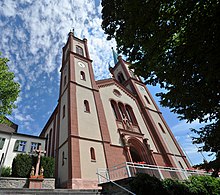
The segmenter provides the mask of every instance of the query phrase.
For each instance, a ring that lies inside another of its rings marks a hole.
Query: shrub
[[[189,180],[183,181],[168,179],[161,181],[155,177],[151,177],[150,175],[144,174],[138,174],[133,180],[130,184],[131,190],[132,191],[139,195],[143,194],[156,195],[210,195],[220,195],[220,179],[209,176],[192,176]]]
[[[55,163],[54,158],[50,157],[46,157],[44,155],[41,159],[41,165],[44,169],[44,176],[45,178],[49,178],[54,177],[55,165]]]
[[[187,184],[178,180],[169,179],[165,179],[164,181],[163,179],[163,183],[162,181],[164,187],[167,191],[169,195],[177,195],[175,194],[182,195],[187,195],[185,194],[189,195],[190,193],[189,194],[189,189],[187,185],[185,185]]]
[[[139,173],[133,180],[130,184],[131,190],[133,192],[139,195],[145,194],[154,195],[166,195],[168,194],[166,190],[162,184],[162,183],[160,180],[153,176],[153,177],[147,174]]]
[[[29,175],[31,170],[32,164],[32,160],[31,156],[30,156],[27,154],[19,154],[13,159],[12,168],[12,176],[17,177],[29,177]]]
[[[192,176],[187,183],[188,183],[189,188],[191,193],[193,194],[204,195],[219,195],[220,193],[220,180],[217,178],[216,178],[209,176]]]
[[[2,167],[1,174],[2,177],[7,177],[11,176],[11,171],[12,173],[11,167],[7,166],[9,167]]]

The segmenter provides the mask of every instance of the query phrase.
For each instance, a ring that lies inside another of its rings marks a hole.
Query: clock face
[[[84,68],[85,66],[85,64],[83,62],[79,61],[78,64],[80,67]]]

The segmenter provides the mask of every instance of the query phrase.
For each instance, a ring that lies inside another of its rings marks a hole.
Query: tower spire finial
[[[115,65],[116,63],[117,65],[118,59],[117,61],[118,55],[114,50],[112,46],[113,57]]]

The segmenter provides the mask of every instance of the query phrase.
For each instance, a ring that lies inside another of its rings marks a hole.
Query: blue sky
[[[38,0],[40,1],[26,0],[15,1],[11,0],[0,0],[0,52],[2,52],[2,56],[6,57],[10,59],[9,66],[11,71],[15,73],[15,80],[19,82],[21,86],[21,93],[16,103],[17,107],[10,118],[19,125],[19,132],[34,135],[38,135],[42,129],[56,105],[58,99],[60,76],[59,72],[61,64],[62,49],[67,39],[68,32],[74,27],[76,36],[80,38],[87,38],[91,58],[93,62],[94,73],[97,80],[109,77],[108,67],[108,63],[113,64],[113,59],[111,51],[111,47],[116,47],[115,41],[106,41],[106,36],[101,28],[101,6],[99,0],[64,0],[60,1],[54,0]],[[164,117],[168,124],[184,151],[188,154],[190,161],[194,164],[202,162],[202,155],[197,152],[197,147],[191,144],[190,132],[189,128],[197,128],[201,126],[198,121],[188,124],[184,121],[179,121],[175,115],[169,111],[169,109],[160,107]],[[148,86],[149,89],[154,97],[156,92],[161,90],[157,87]],[[208,157],[204,154],[209,160],[213,157]],[[158,104],[159,99],[155,98]]]

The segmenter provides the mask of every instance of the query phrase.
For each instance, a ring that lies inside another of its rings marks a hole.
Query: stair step
[[[9,188],[11,189],[0,189],[0,195],[21,195],[25,194],[26,195],[30,194],[33,195],[63,195],[78,194],[96,195],[100,194],[100,191],[95,189],[88,190],[70,189],[24,189],[26,188],[20,189],[13,189]]]

